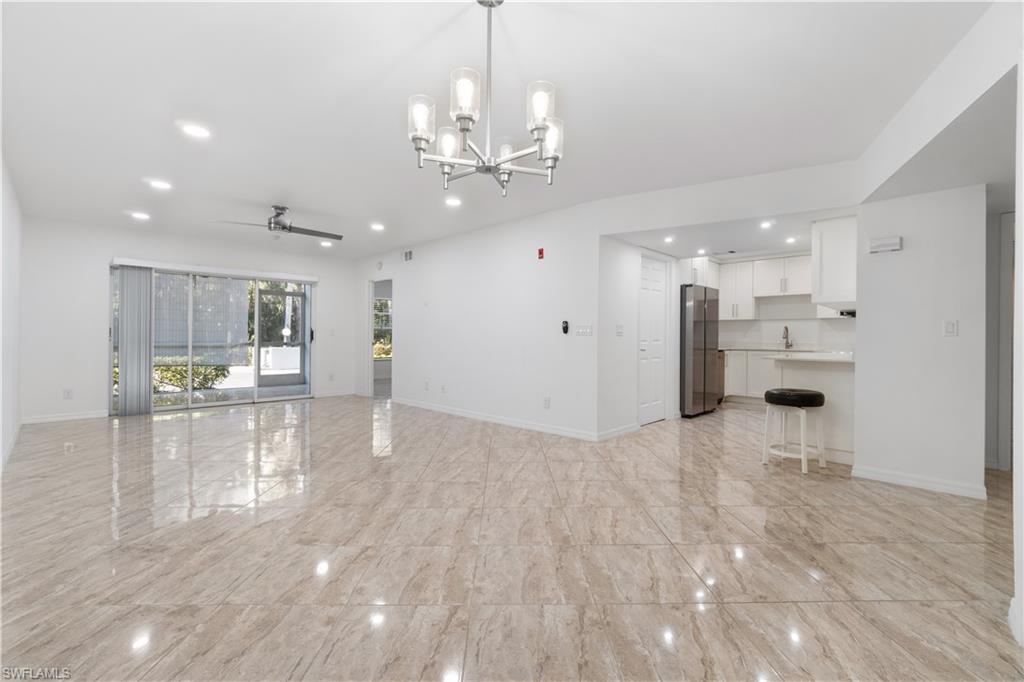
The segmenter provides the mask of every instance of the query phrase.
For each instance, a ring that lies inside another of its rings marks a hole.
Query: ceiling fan
[[[241,221],[219,221],[223,223],[263,227],[265,225],[267,229],[273,232],[283,232],[341,241],[344,235],[336,234],[299,227],[292,224],[291,220],[285,217],[289,209],[282,205],[273,205],[274,216],[268,217],[265,223],[257,223]]]

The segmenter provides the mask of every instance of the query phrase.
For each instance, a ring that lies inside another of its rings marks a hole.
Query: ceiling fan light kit
[[[507,196],[509,184],[514,173],[546,177],[548,186],[553,183],[554,171],[563,154],[564,144],[564,125],[562,120],[554,116],[555,86],[548,81],[535,81],[527,87],[527,129],[535,142],[533,146],[516,151],[511,144],[500,144],[492,154],[491,116],[492,13],[504,0],[477,0],[487,11],[486,76],[483,81],[485,136],[483,150],[470,139],[470,133],[481,118],[481,76],[476,70],[466,67],[457,68],[450,75],[450,117],[455,126],[436,127],[436,104],[431,96],[420,94],[410,97],[408,104],[408,135],[417,154],[418,167],[423,169],[425,161],[436,163],[442,174],[442,186],[447,191],[450,182],[478,173],[492,176],[501,188],[502,196]],[[513,161],[534,155],[544,168],[516,165]],[[473,158],[461,158],[461,152],[470,151]],[[427,153],[431,144],[435,145],[434,154]]]

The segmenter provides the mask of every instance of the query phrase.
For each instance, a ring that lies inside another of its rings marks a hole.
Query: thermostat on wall
[[[878,253],[902,251],[902,237],[898,236],[893,237],[885,237],[869,239],[868,246],[868,252],[873,254]]]

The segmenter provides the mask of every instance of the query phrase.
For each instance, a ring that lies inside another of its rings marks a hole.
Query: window
[[[392,358],[392,300],[388,298],[374,298],[373,356],[375,358]]]

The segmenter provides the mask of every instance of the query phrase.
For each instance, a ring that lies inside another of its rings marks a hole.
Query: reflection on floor
[[[375,379],[374,384],[374,398],[391,398],[391,378],[387,379]]]
[[[786,678],[988,679],[1024,677],[1024,664],[1004,623],[1012,582],[1010,478],[992,474],[988,503],[849,478],[849,468],[838,465],[802,476],[795,461],[759,464],[761,413],[732,407],[696,420],[664,422],[598,445],[361,398],[330,398],[118,419],[25,426],[3,479],[3,666],[68,669],[75,679],[475,679],[682,678],[748,680]]]

